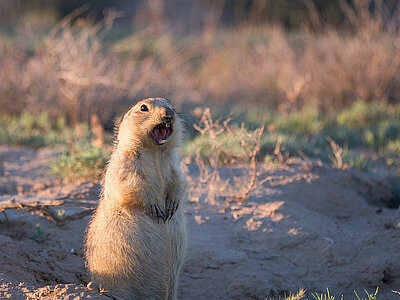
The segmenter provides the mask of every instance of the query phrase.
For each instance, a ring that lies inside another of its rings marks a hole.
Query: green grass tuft
[[[273,152],[278,141],[281,140],[281,149],[290,156],[304,154],[311,158],[316,158],[329,163],[332,155],[332,150],[326,140],[328,136],[343,149],[342,157],[344,165],[366,171],[370,169],[376,160],[385,161],[389,166],[400,165],[400,105],[393,105],[378,101],[369,103],[358,101],[349,107],[339,111],[322,114],[312,107],[305,107],[301,110],[285,114],[272,111],[260,106],[250,107],[244,111],[237,108],[233,111],[232,121],[239,129],[239,124],[243,123],[250,129],[265,125],[268,130],[263,136],[259,159],[271,162],[275,160]],[[202,156],[208,157],[212,154],[210,138],[206,135],[197,135],[184,147],[183,154],[190,157],[194,157],[198,148]],[[237,145],[240,139],[238,130],[237,137],[226,135],[221,137],[224,149],[229,149],[235,153],[241,148]],[[227,112],[222,109],[214,109],[217,115],[222,114]]]
[[[221,163],[230,158],[240,158],[253,151],[254,146],[251,137],[251,131],[245,128],[240,128],[234,125],[229,131],[225,131],[217,136],[219,146],[220,151],[221,149],[220,158]],[[198,135],[191,141],[185,144],[182,150],[183,156],[195,157],[197,151],[199,152],[202,158],[208,158],[214,155],[215,150],[209,134],[207,133],[203,135]]]
[[[53,160],[50,166],[52,173],[61,178],[69,181],[73,180],[94,179],[99,179],[103,171],[110,154],[107,150],[95,147],[89,144],[71,150],[65,150],[61,155],[61,156]]]
[[[290,293],[289,295],[285,295],[283,298],[279,297],[278,299],[289,300],[345,300],[344,296],[342,294],[340,297],[336,297],[336,296],[331,294],[328,288],[326,289],[326,293],[311,293],[311,298],[307,296],[306,297],[306,293],[305,289],[301,288],[300,288],[298,292],[294,294]],[[379,287],[377,287],[374,293],[370,293],[366,290],[364,290],[365,296],[359,296],[355,290],[354,292],[355,296],[354,300],[375,300],[379,299],[377,298]]]
[[[92,134],[88,126],[82,124],[79,126],[80,130],[75,130],[67,126],[64,118],[60,117],[55,120],[51,120],[47,112],[36,115],[24,112],[18,117],[3,115],[0,116],[0,144],[28,146],[34,148],[49,146],[57,148],[62,154],[53,160],[50,165],[51,172],[60,178],[68,180],[85,179],[97,179],[100,177],[110,153],[109,147],[99,148],[92,145]]]
[[[47,112],[44,112],[36,115],[23,111],[19,117],[4,115],[0,115],[0,144],[15,145],[28,146],[34,148],[38,148],[48,146],[53,146],[67,143],[68,138],[73,135],[73,130],[67,127],[63,118],[58,118],[53,125]]]
[[[38,243],[44,243],[46,241],[50,240],[50,235],[49,233],[45,234],[44,233],[39,223],[37,223],[35,228],[35,232],[34,235],[30,237],[30,238]]]

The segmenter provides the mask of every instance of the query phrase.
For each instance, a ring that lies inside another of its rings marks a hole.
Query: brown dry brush
[[[103,123],[124,110],[128,102],[146,96],[164,96],[180,101],[187,100],[199,103],[206,101],[223,104],[242,101],[258,103],[285,111],[292,110],[307,105],[314,105],[324,111],[343,108],[356,100],[370,101],[375,99],[400,103],[400,31],[398,23],[400,4],[390,13],[390,8],[381,0],[354,0],[350,2],[341,0],[341,5],[351,29],[345,32],[324,25],[311,1],[305,1],[315,22],[321,29],[315,32],[307,31],[287,34],[280,26],[255,25],[244,23],[234,30],[220,28],[215,20],[200,33],[193,32],[185,36],[149,27],[111,45],[104,43],[104,37],[120,13],[110,10],[103,22],[96,24],[85,22],[74,22],[87,7],[81,8],[65,18],[45,37],[40,45],[32,48],[31,33],[25,28],[11,45],[0,48],[0,104],[2,111],[17,114],[24,109],[34,112],[49,110],[53,114],[67,113],[72,123],[90,120],[91,114],[96,114]],[[220,5],[216,5],[215,10],[204,18],[219,18]],[[372,2],[376,8],[373,13],[368,8]]]
[[[163,88],[154,89],[154,82],[164,82],[160,76],[163,72],[156,62],[155,58],[150,56],[143,59],[139,56],[120,54],[117,47],[105,45],[104,39],[112,26],[114,21],[120,14],[114,10],[109,10],[104,20],[96,24],[92,24],[85,21],[75,22],[80,15],[87,10],[89,6],[83,6],[61,20],[43,39],[39,46],[31,50],[32,40],[28,29],[22,32],[12,44],[0,49],[0,104],[3,108],[2,113],[18,114],[25,109],[33,113],[48,111],[51,116],[66,115],[71,124],[83,122],[89,123],[92,115],[96,115],[103,123],[111,120],[131,103],[133,99],[141,95],[151,95],[152,89],[157,95]]]
[[[199,150],[197,150],[194,162],[198,170],[198,176],[192,176],[185,165],[183,169],[191,187],[189,198],[195,198],[205,194],[206,202],[215,203],[215,197],[221,197],[239,200],[247,199],[252,190],[257,186],[257,155],[261,146],[261,140],[264,130],[264,126],[252,131],[244,130],[243,123],[241,128],[237,128],[228,124],[231,120],[229,117],[222,121],[212,119],[210,109],[206,108],[203,113],[199,123],[192,126],[205,138],[209,140],[211,147],[211,156],[206,158],[202,157]],[[225,147],[221,138],[224,134],[225,135],[237,142],[240,146],[241,150],[239,154]],[[238,164],[248,171],[238,176],[234,174],[232,167]],[[230,173],[227,177],[227,171]]]
[[[197,81],[193,89],[197,90],[203,99],[215,99],[215,101],[248,101],[268,103],[273,107],[286,111],[306,105],[314,105],[325,111],[342,108],[359,99],[369,101],[375,99],[399,102],[400,82],[400,53],[399,49],[400,33],[398,26],[394,26],[398,14],[394,13],[392,18],[384,19],[385,14],[377,12],[373,13],[368,10],[369,1],[356,1],[351,5],[342,4],[349,20],[351,31],[345,32],[326,27],[317,32],[306,31],[288,35],[280,26],[272,27],[264,26],[248,27],[242,26],[236,32],[224,31],[224,39],[217,44],[216,39],[203,41],[205,51],[198,54],[202,59],[197,77]],[[380,1],[373,1],[380,5],[384,11],[385,4]]]
[[[114,105],[119,105],[122,98],[128,96],[140,84],[138,68],[135,63],[124,64],[117,55],[105,47],[103,38],[110,29],[114,21],[119,16],[116,11],[111,9],[102,23],[77,28],[71,25],[70,20],[81,12],[81,10],[63,20],[54,28],[46,38],[44,44],[47,63],[51,64],[55,83],[58,94],[65,109],[73,123],[89,121],[93,114],[97,115],[102,121],[112,118],[111,112],[115,111]]]

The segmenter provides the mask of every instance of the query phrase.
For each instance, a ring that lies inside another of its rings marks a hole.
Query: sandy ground
[[[387,174],[380,172],[366,174],[353,170],[338,170],[316,162],[298,162],[271,170],[262,165],[259,179],[270,178],[261,186],[257,187],[248,201],[240,203],[221,199],[212,204],[204,201],[188,202],[185,207],[188,222],[190,246],[180,282],[179,299],[254,299],[277,298],[285,293],[304,287],[311,292],[324,292],[327,288],[337,295],[343,294],[346,299],[355,299],[353,289],[362,294],[364,288],[372,292],[379,285],[379,299],[400,299],[392,290],[400,290],[400,230],[396,225],[400,221],[399,210],[386,208],[393,205],[392,182]],[[6,215],[0,212],[0,298],[24,299],[29,298],[70,299],[105,299],[110,297],[86,288],[89,279],[85,269],[82,245],[84,233],[90,216],[61,225],[36,214],[7,209]],[[49,160],[55,153],[49,149],[35,150],[1,146],[0,153],[4,161],[0,171],[0,201],[10,200],[83,199],[95,204],[99,188],[98,183],[86,182],[63,184],[48,175]],[[85,209],[77,206],[63,208],[70,215]],[[35,235],[37,223],[43,232],[40,236],[40,243],[31,238]]]

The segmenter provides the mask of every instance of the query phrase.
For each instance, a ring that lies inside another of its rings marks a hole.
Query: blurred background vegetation
[[[269,161],[278,141],[289,156],[298,154],[330,160],[328,136],[343,148],[343,159],[352,166],[367,170],[374,161],[398,168],[400,153],[400,8],[399,0],[214,0],[119,0],[68,0],[2,0],[0,12],[0,143],[36,146],[68,144],[74,134],[88,141],[92,147],[93,116],[105,131],[110,133],[117,118],[136,100],[157,96],[173,99],[186,114],[189,130],[188,138],[195,140],[183,150],[187,156],[194,156],[196,149],[204,149],[202,154],[206,156],[207,138],[190,130],[192,123],[199,119],[203,108],[211,107],[215,118],[231,114],[232,124],[239,129],[242,122],[249,131],[266,124],[268,131],[264,134],[260,158]],[[234,137],[228,137],[227,146],[235,143]],[[87,134],[82,134],[82,128],[87,128]]]

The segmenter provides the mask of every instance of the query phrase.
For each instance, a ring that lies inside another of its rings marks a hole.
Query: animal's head
[[[173,108],[169,100],[162,98],[148,98],[140,101],[135,105],[125,114],[119,127],[117,139],[120,147],[128,147],[155,148],[165,149],[179,146],[181,141],[182,126],[179,117]]]

